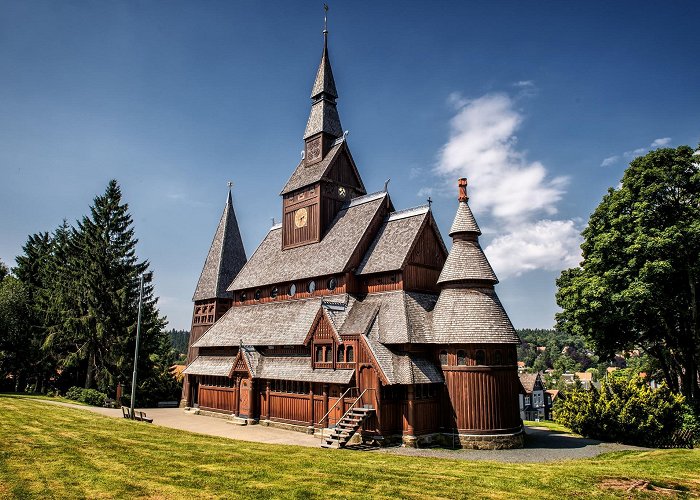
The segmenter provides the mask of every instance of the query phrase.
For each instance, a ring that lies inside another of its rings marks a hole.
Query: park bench
[[[147,417],[146,413],[138,410],[134,410],[133,420],[137,420],[142,421],[149,423],[153,423],[153,418]],[[129,419],[131,418],[130,407],[122,406],[123,417]]]

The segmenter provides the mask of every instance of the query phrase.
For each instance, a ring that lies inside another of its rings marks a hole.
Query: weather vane
[[[231,181],[229,181],[228,180],[227,185],[229,189],[230,191],[233,186],[233,182]]]
[[[327,13],[329,9],[328,5],[324,3],[324,7],[323,5],[324,11],[324,29],[323,33],[327,33]]]

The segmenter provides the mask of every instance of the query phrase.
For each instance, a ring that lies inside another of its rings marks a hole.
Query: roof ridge
[[[413,207],[392,212],[388,215],[387,220],[390,221],[397,220],[408,217],[416,215],[421,215],[427,213],[429,210],[429,204],[424,204]]]
[[[352,199],[341,207],[341,210],[364,204],[369,202],[374,201],[388,195],[388,191],[378,191],[376,192],[356,197]]]

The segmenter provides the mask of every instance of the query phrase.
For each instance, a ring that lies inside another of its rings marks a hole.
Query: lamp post
[[[134,360],[132,380],[130,404],[130,415],[131,419],[134,419],[135,396],[136,392],[137,372],[137,368],[140,340],[141,320],[143,299],[144,281],[150,281],[152,274],[150,273],[140,275],[139,296],[136,338]]]

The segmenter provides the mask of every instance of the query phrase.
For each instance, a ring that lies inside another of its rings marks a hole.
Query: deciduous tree
[[[557,327],[565,331],[585,336],[593,342],[597,352],[610,358],[617,352],[639,348],[657,360],[667,383],[674,392],[680,392],[697,402],[700,395],[698,391],[700,352],[700,157],[688,146],[653,151],[632,161],[625,173],[620,187],[610,189],[592,215],[584,232],[583,260],[579,267],[564,271],[558,280],[557,302],[563,310],[557,316]]]

